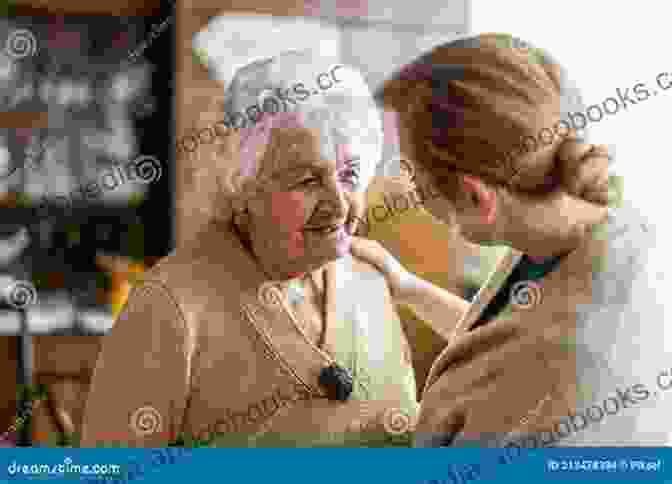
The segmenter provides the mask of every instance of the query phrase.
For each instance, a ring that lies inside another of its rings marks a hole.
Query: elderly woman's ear
[[[182,164],[185,182],[184,197],[179,201],[184,212],[190,214],[191,223],[203,227],[212,220],[231,220],[234,212],[231,204],[229,171],[221,168],[229,166],[234,167],[238,154],[238,133],[232,129],[224,129],[221,122],[224,116],[221,110],[221,97],[214,97],[206,109],[202,112],[190,134],[198,141],[192,149],[178,152],[178,158]],[[204,140],[197,138],[198,132],[211,131],[216,134]],[[195,227],[194,233],[199,230]]]

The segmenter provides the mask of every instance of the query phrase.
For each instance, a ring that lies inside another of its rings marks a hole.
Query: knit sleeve
[[[93,375],[90,393],[87,401],[82,429],[82,447],[90,447],[105,442],[115,442],[128,447],[161,447],[175,439],[179,430],[189,391],[191,347],[189,335],[180,309],[167,289],[158,282],[147,281],[133,290],[127,303],[110,333],[104,339],[101,352]]]

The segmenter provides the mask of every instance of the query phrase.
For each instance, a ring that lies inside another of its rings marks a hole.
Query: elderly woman
[[[404,445],[418,407],[410,349],[394,308],[394,302],[418,302],[418,311],[429,319],[454,326],[468,306],[463,300],[408,275],[394,278],[392,287],[375,267],[350,253],[353,233],[362,212],[364,191],[380,157],[382,135],[379,115],[361,74],[346,66],[335,65],[304,52],[290,52],[240,68],[227,94],[227,119],[236,125],[217,143],[211,175],[221,181],[216,206],[219,212],[192,244],[180,247],[152,268],[134,289],[110,334],[106,336],[93,378],[83,423],[82,446],[113,440],[129,446],[160,447],[179,438],[220,446]],[[312,89],[315,78],[322,92]],[[327,89],[325,75],[333,80]]]
[[[424,390],[415,443],[429,446],[660,445],[670,443],[671,427],[663,399],[670,384],[670,342],[661,295],[655,292],[652,260],[665,260],[664,254],[657,253],[653,228],[632,206],[608,207],[607,151],[579,139],[580,113],[567,117],[571,92],[563,70],[547,53],[535,48],[512,48],[518,40],[505,35],[485,34],[438,46],[412,63],[386,82],[379,95],[385,107],[399,113],[401,150],[415,166],[417,183],[433,182],[446,197],[429,200],[424,206],[436,217],[445,221],[456,219],[465,238],[480,245],[503,244],[511,249],[456,329],[450,343],[433,366]],[[392,278],[400,268],[380,247],[378,266]]]

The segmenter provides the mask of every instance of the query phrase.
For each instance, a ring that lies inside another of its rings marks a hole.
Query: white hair
[[[255,61],[237,70],[225,94],[224,105],[226,124],[239,129],[240,135],[239,155],[230,166],[222,167],[227,173],[226,178],[236,182],[226,184],[233,197],[241,196],[250,182],[257,181],[262,169],[260,164],[268,142],[271,128],[281,125],[289,118],[299,119],[302,126],[315,129],[320,133],[323,156],[336,158],[335,146],[338,139],[348,139],[357,145],[357,153],[360,157],[360,188],[365,189],[373,176],[382,155],[382,124],[378,110],[367,84],[361,73],[353,67],[336,63],[333,58],[320,56],[308,50],[298,51],[294,50],[281,53],[274,57]],[[254,146],[249,146],[251,139]]]

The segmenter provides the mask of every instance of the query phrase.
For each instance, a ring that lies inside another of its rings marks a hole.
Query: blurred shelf
[[[65,208],[62,206],[52,205],[42,210],[34,208],[19,207],[7,208],[8,207],[1,208],[3,223],[14,224],[31,225],[46,219],[71,222],[84,221],[91,217],[107,217],[123,219],[135,217],[136,213],[143,206],[135,207],[126,206],[124,207],[117,207],[100,204],[91,204],[89,205],[74,205],[70,208]]]
[[[0,336],[15,336],[19,334],[21,330],[21,320],[19,311],[7,310],[0,310]]]
[[[64,291],[60,293],[53,293],[45,296],[34,305],[26,309],[28,328],[29,335],[102,335],[108,332],[114,324],[114,318],[110,310],[99,308],[77,308],[70,303],[68,293]],[[9,309],[0,311],[0,336],[13,336],[21,333],[21,316],[19,311]]]

